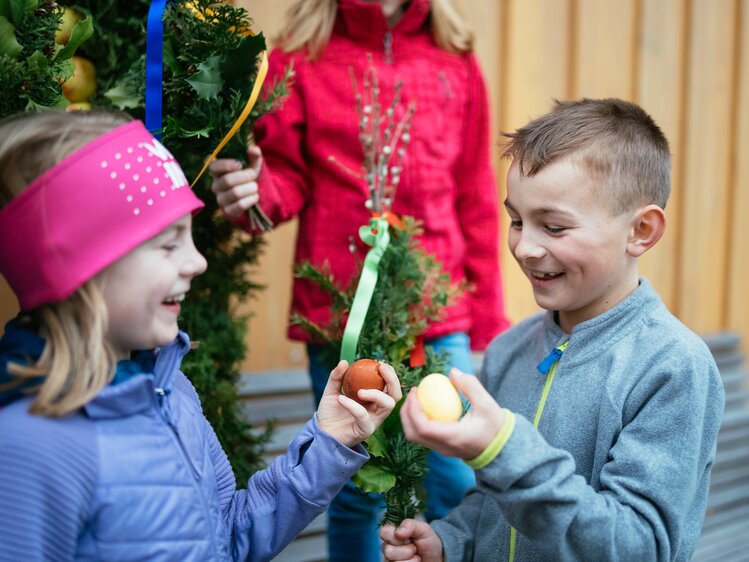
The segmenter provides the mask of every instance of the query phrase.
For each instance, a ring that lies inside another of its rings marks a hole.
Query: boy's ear
[[[637,210],[634,216],[630,236],[627,245],[627,253],[633,257],[639,257],[658,242],[665,231],[666,225],[665,211],[657,205],[648,205]]]

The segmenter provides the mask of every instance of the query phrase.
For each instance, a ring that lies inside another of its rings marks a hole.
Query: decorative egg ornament
[[[379,363],[371,359],[360,359],[351,364],[344,375],[343,380],[343,390],[345,395],[362,404],[358,397],[358,391],[361,389],[374,389],[382,391],[385,386],[385,382],[379,372]]]
[[[429,419],[446,422],[451,422],[459,420],[462,414],[463,406],[460,395],[448,377],[439,373],[432,373],[423,378],[417,388],[417,398],[421,408]]]

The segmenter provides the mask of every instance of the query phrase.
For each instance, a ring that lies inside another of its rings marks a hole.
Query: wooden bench
[[[712,472],[711,488],[707,512],[702,534],[693,558],[694,562],[736,562],[749,560],[749,377],[740,348],[739,336],[729,333],[704,336],[721,372],[726,390],[726,408],[719,436],[716,459]],[[267,447],[265,456],[268,461],[285,451],[287,444],[313,413],[313,400],[308,376],[305,370],[256,373],[242,375],[239,385],[244,415],[259,431],[269,419],[275,419],[276,428],[272,441]],[[281,553],[275,558],[273,562],[321,562],[326,560],[326,517],[324,513],[314,521]]]

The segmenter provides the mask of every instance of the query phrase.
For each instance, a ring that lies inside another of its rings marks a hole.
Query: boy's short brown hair
[[[616,98],[600,99],[583,99],[574,101],[556,101],[553,109],[514,132],[501,134],[508,139],[502,155],[518,162],[520,174],[532,176],[557,159],[574,155],[595,180],[600,182],[601,194],[609,200],[614,214],[648,204],[657,204],[664,209],[670,193],[671,155],[666,137],[651,117],[639,105]]]

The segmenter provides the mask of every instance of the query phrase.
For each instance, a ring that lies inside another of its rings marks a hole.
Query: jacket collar
[[[362,42],[370,46],[382,47],[382,39],[388,30],[388,26],[379,2],[369,2],[362,0],[338,0],[338,12],[336,24],[336,32],[355,40]],[[395,33],[416,34],[424,27],[430,13],[430,0],[411,0],[407,6],[401,18],[391,31]]]
[[[643,314],[643,310],[654,310],[665,306],[657,293],[647,279],[641,278],[638,286],[634,292],[617,305],[602,314],[575,326],[570,334],[566,334],[555,321],[555,312],[549,311],[544,316],[544,329],[546,341],[546,347],[550,350],[568,340],[570,342],[564,354],[575,354],[569,355],[570,364],[587,361],[590,356],[599,355],[609,349],[619,338],[630,330],[637,329]],[[576,349],[579,342],[583,349]]]
[[[184,332],[180,332],[177,338],[170,344],[155,351],[154,375],[143,373],[132,376],[120,384],[107,386],[90,402],[83,407],[89,418],[100,419],[124,417],[142,412],[151,408],[160,406],[161,395],[171,392],[173,378],[179,369],[183,357],[190,349],[189,338]]]

